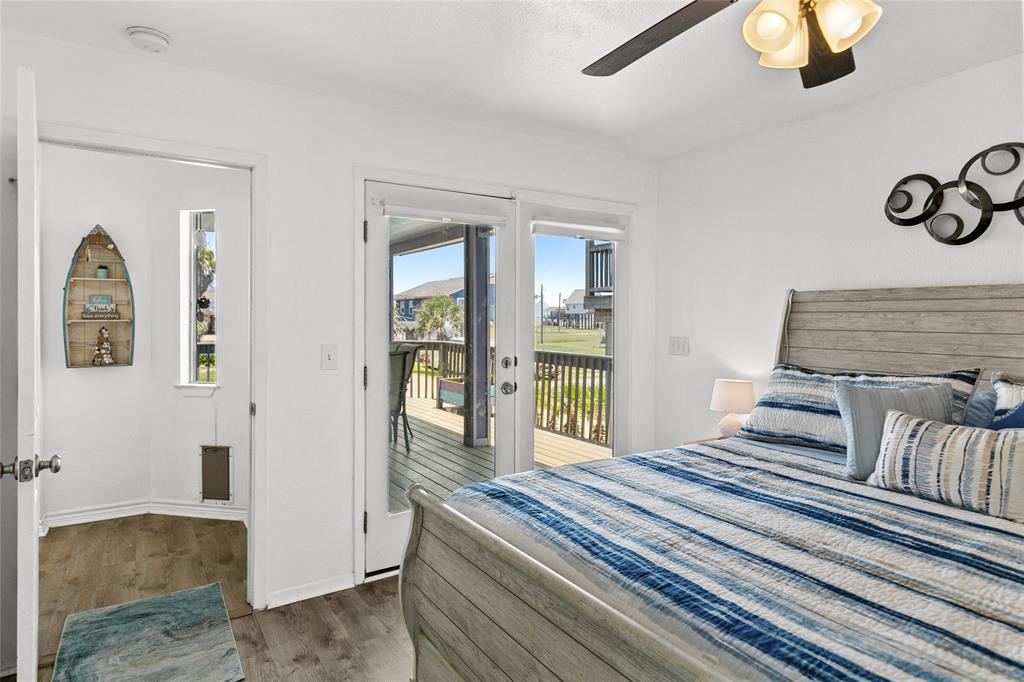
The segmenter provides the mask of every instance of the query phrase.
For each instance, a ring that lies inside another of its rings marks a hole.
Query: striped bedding
[[[865,485],[846,479],[842,464],[818,461],[737,439],[526,473],[469,485],[453,493],[448,504],[569,579],[681,647],[698,651],[727,678],[749,680],[1024,679],[1024,525]]]

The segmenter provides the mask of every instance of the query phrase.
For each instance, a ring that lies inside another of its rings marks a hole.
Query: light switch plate
[[[676,356],[688,356],[690,353],[690,342],[688,337],[671,336],[669,339],[669,354]]]
[[[338,370],[338,344],[321,344],[321,370]]]

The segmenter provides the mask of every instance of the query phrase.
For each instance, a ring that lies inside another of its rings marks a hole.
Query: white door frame
[[[354,254],[364,254],[363,230],[365,182],[374,181],[516,199],[516,269],[519,321],[515,345],[520,368],[532,367],[533,331],[520,321],[533,319],[533,244],[529,224],[540,211],[547,219],[577,220],[582,213],[617,216],[628,232],[637,210],[637,204],[516,188],[510,186],[357,164],[353,169],[352,200],[352,246]],[[366,271],[364,258],[356,256],[353,260],[353,352],[351,372],[352,381],[353,487],[352,526],[353,548],[353,578],[356,585],[366,582],[366,537],[363,531],[363,514],[366,508],[366,409],[362,375],[366,349],[362,323],[365,319]],[[616,306],[615,344],[621,359],[616,359],[615,453],[620,454],[631,452],[629,384],[630,353],[628,292],[629,288],[628,247],[623,243],[617,251],[616,262],[616,297],[625,303]],[[533,466],[533,391],[519,390],[515,395],[516,433],[514,457],[517,472]],[[383,578],[391,574],[382,574],[371,579]]]
[[[250,322],[249,339],[250,365],[249,370],[250,400],[257,408],[250,420],[250,491],[247,512],[247,597],[254,610],[267,607],[267,571],[269,552],[267,544],[267,475],[266,420],[264,416],[267,400],[265,339],[267,330],[266,291],[268,224],[268,181],[267,160],[264,155],[161,139],[102,131],[59,124],[40,122],[39,127],[39,142],[102,152],[152,157],[203,165],[244,170],[250,172],[249,291]]]

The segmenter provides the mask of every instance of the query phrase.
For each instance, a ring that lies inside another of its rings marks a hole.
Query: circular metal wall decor
[[[991,223],[993,214],[993,204],[989,194],[982,186],[970,181],[965,181],[964,190],[970,193],[981,209],[981,216],[973,229],[964,235],[964,220],[960,215],[950,212],[940,213],[925,222],[925,228],[932,238],[941,243],[951,245],[962,245],[972,242],[981,236],[987,230]],[[926,202],[931,202],[936,195],[941,196],[943,192],[950,189],[959,188],[959,181],[952,181],[941,184],[928,198]],[[941,223],[953,223],[953,227],[947,235],[940,229]],[[969,204],[974,205],[965,195],[961,194]]]
[[[1004,201],[995,201],[990,193],[978,182],[967,178],[977,165],[986,176],[1002,177],[1024,168],[1024,143],[1009,142],[991,146],[972,156],[960,171],[956,180],[941,183],[933,176],[919,173],[906,176],[896,183],[886,199],[884,210],[888,220],[898,226],[913,226],[923,224],[929,235],[938,242],[950,245],[963,245],[974,241],[987,231],[996,212],[1012,212],[1020,223],[1024,226],[1024,180],[1019,183],[1012,197]],[[965,203],[981,212],[974,227],[965,233],[965,218],[956,211],[939,212],[943,205],[945,192],[955,188]],[[915,197],[908,188],[914,182],[925,183],[931,192],[915,207]],[[916,208],[916,214],[903,215]]]
[[[887,200],[885,208],[886,217],[895,224],[901,226],[914,226],[924,222],[936,214],[942,203],[943,199],[939,181],[932,176],[925,174],[913,174],[902,179],[896,183]],[[903,214],[913,206],[914,198],[912,194],[904,188],[913,182],[925,182],[932,191],[924,202],[924,207],[917,215],[910,217],[901,217],[895,214]]]

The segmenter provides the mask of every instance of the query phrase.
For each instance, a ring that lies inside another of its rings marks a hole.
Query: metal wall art
[[[897,226],[913,226],[924,224],[926,230],[935,240],[948,245],[963,245],[975,241],[990,227],[994,213],[1012,211],[1020,223],[1024,226],[1024,179],[1017,185],[1012,197],[1004,201],[995,201],[989,191],[980,184],[968,178],[975,166],[992,178],[1007,176],[1022,167],[1024,143],[1011,142],[994,145],[976,154],[963,166],[956,180],[940,183],[935,177],[925,174],[912,174],[901,179],[892,189],[885,203],[885,216]],[[981,211],[974,226],[965,233],[965,219],[956,211],[941,211],[947,191],[954,190],[968,206]],[[923,201],[916,201],[910,188],[925,184],[929,190]],[[1008,194],[1008,187],[1000,190]]]

